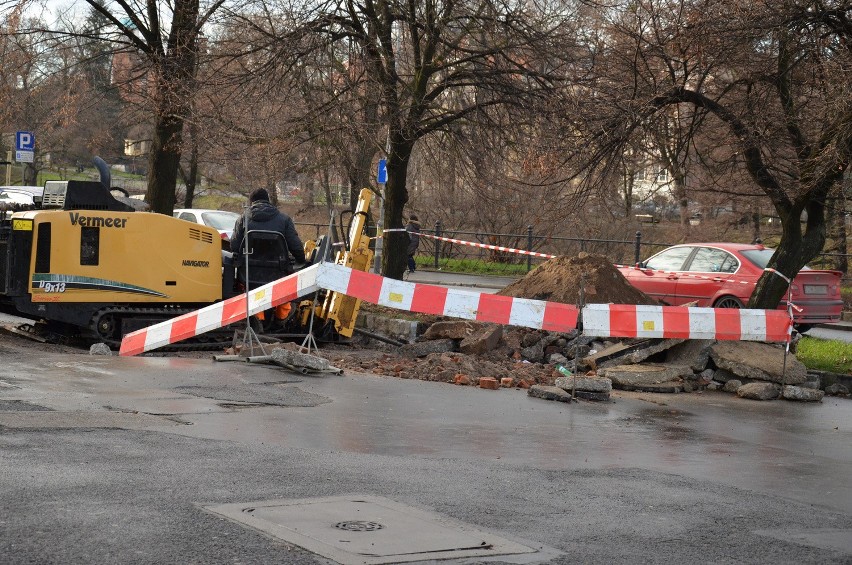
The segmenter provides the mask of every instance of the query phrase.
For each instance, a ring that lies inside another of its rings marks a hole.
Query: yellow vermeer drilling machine
[[[0,307],[50,323],[52,330],[65,335],[79,335],[116,346],[127,333],[245,292],[238,280],[236,262],[230,252],[223,250],[217,229],[160,214],[141,211],[110,194],[109,170],[98,158],[101,181],[50,181],[45,184],[42,202],[27,211],[0,211]],[[264,324],[270,330],[305,334],[310,323],[310,312],[314,311],[313,327],[322,330],[328,339],[351,335],[359,302],[329,292],[312,298],[293,304],[290,314],[278,319],[269,311]],[[337,260],[350,267],[368,270],[372,255],[367,248],[363,217],[369,208],[370,194],[365,188],[349,233],[349,245],[337,254]],[[326,253],[331,246],[322,238],[306,243],[307,256],[317,262],[319,253]],[[223,341],[233,335],[233,331],[207,337],[207,341]]]

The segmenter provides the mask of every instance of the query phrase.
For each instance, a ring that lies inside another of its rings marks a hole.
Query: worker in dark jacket
[[[409,239],[409,244],[407,248],[407,264],[409,274],[414,272],[416,269],[416,264],[414,256],[419,246],[420,236],[420,224],[416,215],[411,215],[408,223],[405,228],[408,233]]]
[[[250,204],[248,226],[248,230],[262,230],[280,232],[284,237],[289,251],[297,263],[306,263],[302,242],[299,237],[292,219],[280,211],[270,203],[268,193],[264,188],[253,190],[249,199]],[[230,242],[231,252],[242,252],[244,233],[243,217],[236,222]]]

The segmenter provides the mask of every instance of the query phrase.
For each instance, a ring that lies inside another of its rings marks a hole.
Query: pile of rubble
[[[576,331],[562,333],[438,318],[413,342],[378,356],[346,354],[332,357],[332,362],[341,367],[396,377],[444,382],[493,389],[509,387],[527,388],[532,396],[564,401],[576,398],[608,400],[612,388],[631,391],[670,393],[716,390],[732,392],[743,398],[763,400],[777,398],[807,401],[820,401],[825,393],[819,389],[819,379],[808,375],[806,368],[791,354],[786,355],[782,346],[750,342],[724,342],[671,339],[606,340],[581,335]],[[574,304],[592,303],[655,304],[654,300],[630,285],[617,269],[604,257],[582,253],[575,258],[559,257],[546,262],[499,294]],[[843,394],[844,387],[827,391]]]

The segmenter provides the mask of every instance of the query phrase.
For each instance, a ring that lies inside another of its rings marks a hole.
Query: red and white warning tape
[[[330,263],[321,263],[249,292],[248,309],[244,294],[126,335],[121,343],[120,356],[133,356],[220,328],[283,303],[297,299],[322,288],[376,304],[407,311],[560,332],[576,329],[579,311],[574,305],[489,294],[396,280]],[[790,330],[790,319],[783,310],[725,309],[591,304],[583,309],[585,335],[608,337],[681,337],[691,339],[786,341]]]
[[[553,258],[558,257],[555,255],[547,254],[507,247],[485,244],[450,238],[442,237],[424,233],[420,233],[421,237],[425,237],[438,240],[465,245],[499,251],[545,258]]]
[[[513,248],[480,243],[457,239],[437,236],[425,233],[420,233],[420,236],[437,240],[486,249],[531,256],[552,259],[557,257],[557,255],[548,254]],[[713,280],[727,275],[727,273],[723,274],[698,275],[680,271],[681,272],[647,269],[643,269],[645,271],[663,274],[671,274],[686,278],[692,278],[702,280]],[[756,281],[731,280],[729,279],[725,282],[748,285],[755,285]],[[393,232],[408,231],[404,229],[398,228],[382,230],[385,232]],[[636,268],[635,266],[614,264],[615,268]]]

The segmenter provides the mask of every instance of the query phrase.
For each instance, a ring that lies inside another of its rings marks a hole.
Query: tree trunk
[[[189,169],[184,179],[186,190],[184,200],[184,208],[192,208],[196,187],[198,180],[198,155],[197,126],[194,122],[190,124],[190,146]]]
[[[775,204],[782,220],[782,237],[769,265],[787,278],[792,280],[799,270],[822,251],[826,238],[825,198],[832,180],[822,180],[821,186],[813,191],[808,197],[806,205],[800,203],[785,207]],[[767,270],[758,281],[748,304],[748,308],[773,309],[787,296],[788,283],[777,274]],[[807,223],[803,234],[801,220],[803,206],[807,213]]]
[[[846,255],[848,251],[846,221],[846,202],[843,182],[836,184],[835,195],[831,200],[832,205],[830,211],[830,216],[833,220],[834,228],[832,231],[832,238],[835,243],[833,252],[837,254],[834,258],[833,264],[835,269],[848,275],[848,259]]]
[[[372,162],[375,151],[366,148],[359,150],[351,166],[346,172],[349,183],[350,193],[350,201],[349,203],[350,211],[354,212],[360,193],[362,189],[371,186],[372,174]]]
[[[388,181],[386,185],[383,217],[384,229],[398,229],[404,227],[402,219],[405,206],[408,200],[407,181],[407,172],[411,156],[412,148],[410,144],[399,143],[391,146],[392,151],[387,163]],[[384,240],[382,262],[382,272],[385,276],[400,280],[407,266],[407,250],[409,239],[406,232],[390,232],[385,234]]]
[[[158,115],[155,124],[151,151],[149,157],[149,170],[148,185],[145,200],[150,204],[152,212],[171,215],[174,209],[178,167],[181,155],[183,119],[173,116]]]

